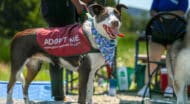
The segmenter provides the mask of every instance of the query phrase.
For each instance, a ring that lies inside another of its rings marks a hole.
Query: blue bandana
[[[117,41],[115,40],[110,40],[104,37],[95,29],[94,24],[92,21],[92,26],[91,30],[94,38],[95,38],[95,41],[101,53],[105,59],[105,60],[110,66],[111,67],[113,66],[114,62],[116,47]]]

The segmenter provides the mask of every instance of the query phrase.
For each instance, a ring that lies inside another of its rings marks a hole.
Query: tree
[[[108,6],[114,6],[115,4],[115,0],[94,0],[99,4],[100,4]]]
[[[42,18],[40,11],[40,0],[1,0],[0,3],[0,36],[7,37],[11,37],[18,31],[28,28],[43,26],[45,26],[45,23]]]
[[[40,0],[0,0],[0,36],[3,37],[13,37],[16,32],[27,28],[31,28],[38,27],[47,26],[43,19],[41,15],[40,6]],[[102,3],[101,4],[105,2],[106,5],[113,6],[115,5],[115,1],[113,0],[97,0],[98,3]]]

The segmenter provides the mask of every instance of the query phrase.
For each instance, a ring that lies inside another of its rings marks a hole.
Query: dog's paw
[[[6,104],[13,104],[13,100],[8,100],[7,99]]]

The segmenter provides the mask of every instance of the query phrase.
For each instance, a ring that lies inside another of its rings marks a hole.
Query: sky
[[[130,7],[133,7],[146,10],[149,10],[152,2],[154,0],[120,0],[120,3],[122,3]],[[190,0],[189,2],[189,9],[190,7]],[[118,0],[116,0],[116,1],[117,1]]]

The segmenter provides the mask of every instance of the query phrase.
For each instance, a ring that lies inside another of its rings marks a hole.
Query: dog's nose
[[[119,26],[119,22],[117,21],[112,21],[111,24],[113,27],[118,27]]]

